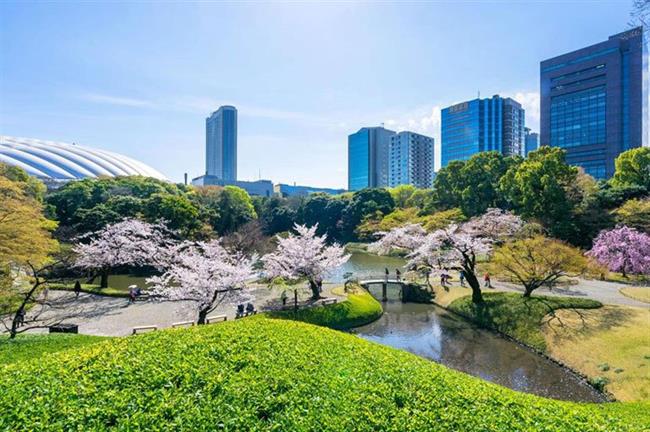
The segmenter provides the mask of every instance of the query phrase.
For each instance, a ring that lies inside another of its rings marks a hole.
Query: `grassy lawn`
[[[462,287],[455,285],[446,289],[440,286],[434,286],[433,288],[435,295],[434,302],[442,306],[446,307],[454,301],[460,298],[471,295],[471,289],[468,287]]]
[[[619,290],[622,294],[630,298],[646,303],[650,303],[650,287],[627,287]]]
[[[0,385],[0,430],[160,430],[357,431],[612,431],[639,431],[650,425],[650,404],[584,404],[556,401],[513,391],[447,368],[409,353],[373,343],[351,335],[304,323],[259,316],[216,325],[160,331],[135,337],[115,338],[101,344],[44,356],[40,362],[16,363],[2,367]]]
[[[583,373],[593,379],[600,380],[605,379],[606,387],[617,399],[625,401],[650,399],[650,309],[619,306],[605,306],[600,309],[582,311],[578,313],[566,310],[556,312],[558,319],[548,321],[543,327],[549,354]]]
[[[382,315],[383,311],[381,304],[369,293],[361,287],[355,287],[348,294],[347,300],[335,304],[318,307],[299,309],[297,312],[291,311],[272,312],[265,314],[273,318],[287,319],[300,321],[340,330],[347,329],[364,325],[376,320]],[[342,288],[334,288],[333,291],[338,294],[343,292]]]
[[[12,363],[18,363],[40,357],[45,354],[63,351],[72,348],[93,344],[108,338],[105,337],[84,335],[68,334],[41,334],[37,335],[25,334],[17,335],[16,339],[11,340],[4,334],[0,340],[0,366]]]
[[[114,297],[129,297],[128,288],[121,289],[112,287],[102,288],[97,284],[81,284],[81,288],[82,292],[99,295]],[[57,283],[49,284],[49,288],[54,290],[74,291],[74,282],[70,283]]]
[[[518,293],[498,293],[483,293],[485,304],[479,305],[472,304],[470,297],[463,297],[453,301],[448,308],[474,322],[481,327],[499,331],[541,351],[546,351],[546,341],[541,329],[541,324],[544,317],[559,309],[570,309],[574,308],[587,309],[600,308],[602,304],[594,300],[578,298],[542,296],[534,296],[527,299]]]

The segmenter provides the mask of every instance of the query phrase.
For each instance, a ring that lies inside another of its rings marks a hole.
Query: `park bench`
[[[235,317],[235,319],[237,319],[249,316],[255,315],[257,314],[257,310],[254,310],[250,312],[237,313]]]
[[[185,327],[190,327],[195,325],[194,321],[181,321],[183,322],[178,322],[172,323],[172,327],[174,328]]]
[[[133,327],[132,335],[133,334],[134,335],[152,331],[156,331],[158,329],[158,325],[150,325],[146,326],[139,326]]]
[[[337,298],[326,298],[321,301],[321,303],[322,305],[335,304],[337,303]]]
[[[227,321],[227,316],[225,315],[213,315],[215,316],[210,316],[206,317],[206,323],[209,324]]]
[[[147,301],[150,297],[150,295],[148,294],[140,294],[135,297],[135,301]]]

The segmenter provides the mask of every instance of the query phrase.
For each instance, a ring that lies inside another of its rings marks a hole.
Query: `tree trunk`
[[[312,299],[318,299],[322,297],[320,295],[321,291],[322,282],[309,279],[309,285],[312,292]]]
[[[197,324],[200,325],[202,325],[206,323],[206,319],[209,311],[207,310],[209,309],[199,310],[198,320]]]
[[[467,269],[465,269],[465,277],[469,285],[472,290],[472,302],[476,304],[483,303],[483,298],[479,282],[474,272]]]
[[[108,288],[108,280],[109,274],[108,270],[103,270],[101,273],[100,289],[101,288]]]
[[[534,289],[533,287],[528,286],[524,286],[524,292],[523,297],[529,298],[531,295]]]

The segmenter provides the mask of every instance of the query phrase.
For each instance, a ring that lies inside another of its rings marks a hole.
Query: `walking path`
[[[140,301],[130,304],[128,299],[111,297],[82,293],[77,298],[73,292],[50,290],[48,299],[57,303],[57,310],[74,310],[75,317],[65,321],[79,325],[79,333],[92,335],[115,336],[125,336],[131,334],[133,327],[152,325],[156,325],[159,329],[171,327],[173,323],[185,321],[197,321],[197,312],[193,302],[152,301]],[[282,289],[278,288],[270,289],[265,286],[257,286],[251,291],[256,299],[252,302],[258,311],[273,304],[279,304]],[[235,318],[236,310],[236,305],[228,303],[220,305],[209,315],[226,315],[230,321]],[[342,298],[332,293],[333,284],[323,284],[323,296]],[[293,290],[286,289],[289,296],[288,305],[293,301]],[[305,300],[308,296],[307,290],[303,290],[299,300]],[[43,333],[48,329],[38,329]]]
[[[545,295],[558,296],[581,297],[596,300],[604,304],[608,304],[639,307],[644,308],[650,308],[650,304],[639,301],[628,297],[622,294],[619,289],[632,286],[626,284],[596,280],[590,280],[578,279],[577,284],[557,287],[550,289],[546,287],[540,288],[534,291],[533,295]],[[523,287],[514,284],[497,281],[493,283],[496,290],[519,292],[523,293]],[[491,291],[490,289],[485,289],[485,293]]]

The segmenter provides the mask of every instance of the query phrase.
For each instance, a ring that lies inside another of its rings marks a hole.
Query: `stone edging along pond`
[[[501,331],[497,329],[487,327],[479,326],[481,329],[489,331],[526,349],[548,360],[576,376],[582,381],[594,389],[606,399],[605,402],[617,402],[617,401],[613,394],[604,388],[602,390],[591,383],[588,376],[563,362],[532,346]],[[472,324],[477,325],[478,323],[471,318],[471,317],[453,310],[433,300],[432,301],[433,304],[456,316],[457,316]]]

